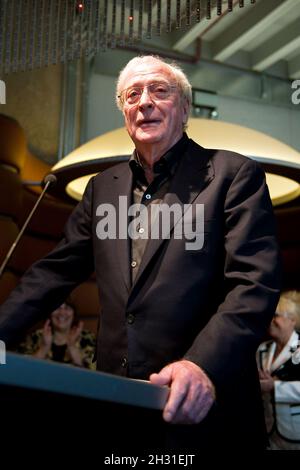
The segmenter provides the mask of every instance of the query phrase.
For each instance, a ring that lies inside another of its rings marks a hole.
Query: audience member
[[[95,338],[93,334],[83,329],[83,322],[77,320],[74,306],[71,303],[65,302],[51,313],[50,317],[46,321],[42,329],[39,329],[27,336],[25,341],[19,346],[18,351],[22,353],[32,355],[38,358],[51,360],[75,365],[81,367],[94,368],[92,363],[95,350]]]
[[[260,381],[265,411],[265,417],[271,450],[300,450],[300,336],[298,331],[300,323],[300,312],[299,293],[290,291],[281,295],[274,317],[269,328],[270,340],[261,344],[257,353],[257,361],[259,369]]]

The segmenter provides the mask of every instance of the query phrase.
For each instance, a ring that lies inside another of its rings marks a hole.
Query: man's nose
[[[153,106],[153,102],[150,94],[149,91],[148,87],[144,87],[144,88],[142,91],[142,93],[139,102],[139,107],[143,108],[144,107],[151,107]]]

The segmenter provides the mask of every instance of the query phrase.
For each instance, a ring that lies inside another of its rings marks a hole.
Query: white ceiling
[[[185,52],[192,46],[194,42],[200,39],[206,58],[224,63],[230,63],[238,53],[243,52],[247,57],[248,69],[264,72],[284,60],[287,72],[287,78],[293,79],[300,78],[300,0],[257,0],[255,5],[250,4],[250,0],[245,0],[245,8],[239,8],[238,1],[234,2],[233,12],[227,12],[227,1],[223,2],[223,15],[217,16],[216,7],[212,8],[212,18],[208,21],[205,17],[198,23],[194,23],[191,28],[176,36],[171,48],[176,51]],[[191,2],[195,9],[196,2]]]

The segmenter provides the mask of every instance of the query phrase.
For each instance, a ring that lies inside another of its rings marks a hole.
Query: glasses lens
[[[149,94],[152,99],[159,100],[163,100],[167,99],[171,92],[172,86],[166,83],[154,83],[144,87],[132,87],[125,90],[121,94],[121,99],[127,103],[128,105],[132,105],[138,103],[142,95],[145,88],[147,89]]]
[[[289,316],[290,315],[286,312],[278,313],[280,312],[275,312],[275,317],[281,317],[288,318]]]
[[[138,102],[141,96],[142,92],[143,89],[139,87],[132,87],[134,88],[130,88],[125,91],[125,99],[128,104],[134,104]]]
[[[149,91],[151,95],[154,99],[160,100],[164,100],[165,99],[169,96],[170,92],[171,89],[169,85],[165,83],[154,83],[149,86]]]

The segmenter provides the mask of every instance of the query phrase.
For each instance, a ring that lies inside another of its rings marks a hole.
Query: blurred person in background
[[[78,322],[75,308],[70,302],[65,302],[55,309],[46,321],[42,329],[39,329],[28,335],[25,340],[18,349],[18,352],[34,356],[41,359],[47,359],[59,362],[70,364],[81,367],[94,368],[92,362],[95,350],[95,336],[90,332],[83,329],[83,321]]]
[[[270,340],[261,344],[257,353],[257,360],[259,371],[261,388],[264,405],[266,425],[269,434],[270,450],[300,450],[300,333],[300,292],[290,291],[281,295],[275,314],[269,328]]]

